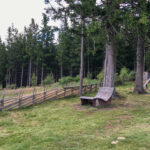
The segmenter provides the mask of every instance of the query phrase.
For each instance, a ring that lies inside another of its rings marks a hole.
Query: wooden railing
[[[42,90],[44,91],[40,93],[36,93],[36,89],[33,90],[33,94],[29,96],[23,96],[23,92],[21,91],[19,95],[20,96],[16,96],[7,98],[3,95],[0,101],[0,111],[3,110],[7,110],[16,109],[33,105],[40,103],[47,100],[53,100],[66,97],[75,95],[78,96],[79,94],[79,86],[76,86],[72,87],[65,87],[62,89],[56,89],[47,91],[46,89]],[[92,84],[90,85],[84,85],[83,88],[83,94],[90,93],[96,91],[98,91],[97,90],[101,84]]]

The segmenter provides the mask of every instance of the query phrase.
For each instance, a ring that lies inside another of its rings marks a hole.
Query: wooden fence
[[[29,96],[23,96],[23,91],[20,92],[19,96],[9,97],[11,98],[5,98],[5,95],[3,95],[0,101],[0,111],[3,110],[8,110],[17,109],[23,107],[25,107],[37,104],[47,100],[53,100],[66,97],[75,95],[79,95],[79,86],[75,86],[73,87],[65,87],[62,89],[58,89],[50,90],[48,91],[44,88],[43,92],[39,93],[36,93],[36,89],[33,90],[33,94]],[[102,85],[100,84],[92,84],[90,85],[84,85],[83,88],[83,92],[84,94],[89,93],[96,91],[97,91],[98,87]]]

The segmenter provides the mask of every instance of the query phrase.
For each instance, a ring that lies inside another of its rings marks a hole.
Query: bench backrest
[[[95,98],[101,99],[105,101],[111,100],[110,99],[112,96],[114,92],[114,88],[110,87],[102,87],[100,88],[99,89],[97,95],[96,94]]]

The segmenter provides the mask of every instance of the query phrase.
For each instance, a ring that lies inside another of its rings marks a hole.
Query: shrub
[[[87,78],[92,79],[92,73],[88,73],[87,76]]]
[[[73,81],[75,82],[79,82],[80,80],[80,76],[78,74],[77,76],[72,78]]]
[[[16,84],[10,84],[5,87],[8,89],[15,89],[16,88]]]
[[[31,85],[33,86],[37,86],[37,78],[35,74],[35,72],[32,76],[31,81]]]
[[[122,82],[127,81],[129,81],[129,70],[125,67],[123,67],[120,72],[120,75],[119,76]]]
[[[69,83],[73,81],[73,78],[71,76],[67,76],[65,77],[61,77],[63,78],[59,79],[59,84],[63,86],[65,85],[65,86]]]
[[[131,71],[129,74],[129,81],[135,81],[135,77],[136,73],[135,71]]]
[[[83,81],[84,84],[94,84],[98,83],[98,80],[94,79],[84,78]]]
[[[46,78],[42,81],[42,85],[45,86],[46,85],[50,85],[54,83],[55,82],[54,77],[52,73],[50,73],[50,74],[46,76]]]
[[[90,84],[90,79],[88,78],[84,78],[83,81],[84,84]]]
[[[122,85],[123,83],[121,79],[120,78],[119,74],[117,72],[115,75],[115,85]]]
[[[104,70],[103,70],[97,75],[97,80],[98,78],[99,82],[103,82],[104,78]]]

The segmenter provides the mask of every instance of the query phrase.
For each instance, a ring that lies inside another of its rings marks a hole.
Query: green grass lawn
[[[130,84],[125,86],[117,87],[117,90],[121,97],[121,98],[112,101],[112,105],[106,108],[94,108],[87,106],[80,106],[80,99],[77,97],[72,97],[64,99],[57,100],[52,102],[48,101],[42,104],[35,106],[15,111],[4,112],[0,112],[0,150],[150,150],[150,95],[136,95],[132,94],[132,88]],[[118,144],[112,144],[111,145],[112,141],[116,141],[118,137],[124,137],[124,140],[118,140]],[[94,95],[94,93],[90,95]]]

